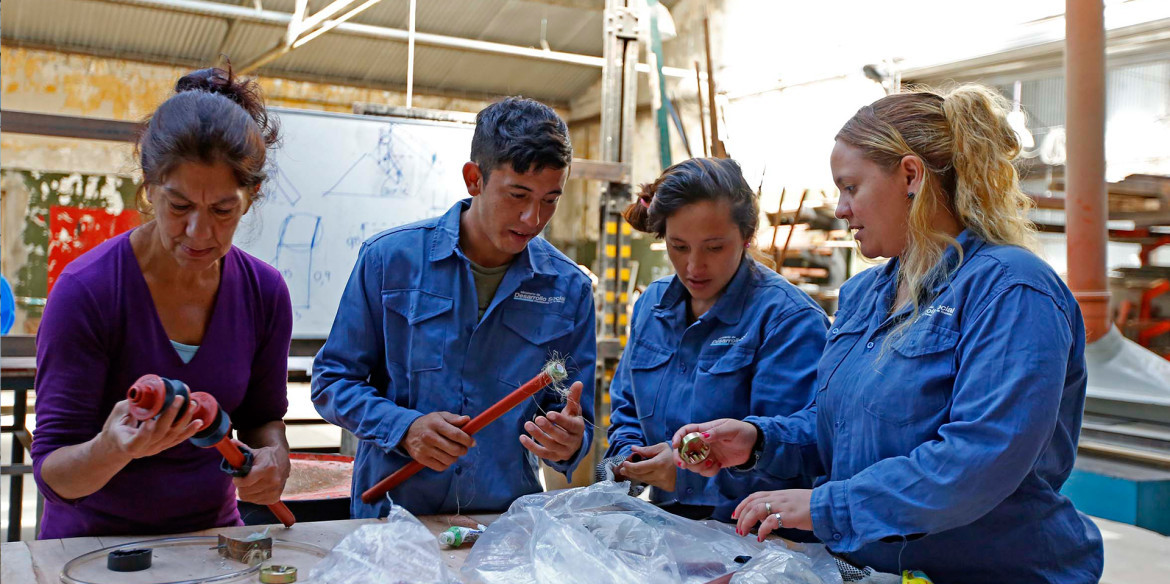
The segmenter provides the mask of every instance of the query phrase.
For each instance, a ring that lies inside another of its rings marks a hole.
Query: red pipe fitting
[[[202,421],[202,429],[191,438],[192,443],[202,448],[214,447],[221,453],[227,465],[225,472],[240,477],[245,476],[251,470],[252,454],[241,450],[231,439],[231,427],[230,418],[219,406],[213,395],[203,392],[190,392],[186,385],[180,381],[167,379],[151,374],[140,377],[128,390],[127,398],[130,403],[131,416],[141,421],[157,417],[178,395],[186,400],[182,410],[193,407],[193,418]],[[295,522],[295,517],[284,503],[279,501],[267,507],[285,527],[291,527]]]

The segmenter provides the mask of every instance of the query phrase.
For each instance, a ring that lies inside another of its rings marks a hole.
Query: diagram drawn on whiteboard
[[[444,164],[437,154],[419,142],[408,132],[394,126],[387,126],[379,131],[378,141],[373,151],[362,154],[323,195],[328,196],[345,196],[387,198],[425,198],[430,200],[430,206],[435,207],[434,202],[439,195],[436,188],[444,171]]]
[[[325,272],[314,272],[314,260],[322,234],[322,221],[320,216],[303,213],[295,213],[287,216],[282,223],[278,238],[275,257],[272,263],[283,276],[289,289],[293,309],[309,309],[311,305],[311,290],[314,282],[328,276]]]
[[[283,200],[291,206],[296,206],[298,202],[302,199],[302,195],[286,174],[278,167],[274,167],[271,171],[268,178],[264,184],[264,189],[269,199],[275,195],[279,200]]]

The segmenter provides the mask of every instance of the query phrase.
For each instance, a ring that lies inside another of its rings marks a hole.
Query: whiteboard
[[[331,327],[344,289],[363,241],[389,228],[440,215],[467,194],[460,169],[469,159],[473,126],[468,124],[270,108],[281,123],[282,144],[270,153],[271,165],[262,203],[253,208],[235,241],[238,247],[277,268],[285,278],[293,304],[293,338],[325,338]]]

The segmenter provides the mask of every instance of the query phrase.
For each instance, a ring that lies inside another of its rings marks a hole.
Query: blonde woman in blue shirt
[[[615,475],[652,485],[651,500],[669,510],[688,517],[728,519],[738,500],[760,489],[807,486],[803,479],[787,480],[747,476],[706,478],[679,469],[672,458],[669,440],[676,429],[696,418],[789,415],[812,402],[816,364],[824,345],[828,321],[822,310],[805,294],[751,257],[748,249],[758,227],[758,202],[736,162],[728,159],[691,159],[668,168],[654,183],[646,186],[624,216],[634,228],[664,238],[675,275],[653,282],[635,304],[629,341],[611,386],[612,413],[607,458],[617,466]]]
[[[887,573],[917,568],[941,583],[1097,583],[1104,567],[1099,529],[1059,493],[1074,463],[1086,392],[1085,331],[1077,301],[1050,266],[1025,248],[1034,231],[1025,211],[1029,205],[1011,161],[1021,152],[1002,97],[985,87],[968,85],[947,92],[915,91],[887,96],[859,110],[838,133],[830,164],[841,195],[836,216],[849,221],[864,256],[893,258],[886,265],[863,272],[842,286],[838,312],[819,366],[815,406],[793,417],[722,419],[681,428],[674,439],[689,431],[705,432],[712,446],[711,459],[691,469],[711,475],[717,468],[755,462],[755,470],[767,476],[825,475],[813,490],[793,489],[754,493],[737,507],[738,529],[745,534],[759,523],[759,538],[780,526],[812,531],[834,552]]]

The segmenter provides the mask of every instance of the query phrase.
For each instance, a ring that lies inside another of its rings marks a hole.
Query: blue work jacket
[[[839,307],[819,369],[816,406],[791,418],[747,418],[765,431],[765,450],[756,467],[778,476],[828,473],[812,493],[811,511],[815,534],[834,551],[882,571],[921,570],[937,582],[1096,583],[1103,572],[1103,549],[1099,529],[1058,492],[1073,468],[1086,394],[1085,332],[1077,301],[1052,269],[1031,252],[1013,246],[991,245],[969,230],[957,237],[964,254],[948,246],[942,261],[952,274],[931,286],[930,298],[906,333],[890,338],[891,329],[910,315],[909,307],[889,316],[897,285],[898,261],[865,271],[842,286]],[[819,457],[810,456],[812,443],[819,446]]]
[[[635,304],[630,337],[611,384],[611,421],[607,456],[629,456],[632,447],[669,442],[678,428],[686,424],[727,417],[788,415],[808,407],[815,393],[816,365],[824,345],[829,320],[816,302],[776,273],[746,256],[724,291],[707,313],[687,326],[687,291],[676,275],[653,282]],[[652,489],[651,500],[659,504],[676,503],[716,507],[714,517],[727,520],[740,500],[755,491],[809,486],[806,478],[780,480],[764,477],[738,476],[732,481],[711,479],[678,468],[674,492]]]
[[[474,417],[538,374],[553,352],[566,357],[571,381],[583,381],[587,397],[593,386],[596,350],[592,281],[572,262],[542,238],[534,238],[510,265],[482,321],[478,319],[478,301],[469,261],[459,247],[460,214],[470,206],[470,199],[459,202],[443,216],[379,233],[363,244],[328,338],[313,363],[312,398],[321,417],[354,433],[361,440],[355,462],[351,509],[355,519],[385,515],[391,506],[387,499],[369,506],[360,500],[361,493],[411,460],[399,445],[411,423],[426,413],[442,411]],[[519,443],[524,423],[545,412],[564,408],[563,398],[547,387],[473,436],[478,444],[443,473],[425,469],[388,493],[394,502],[418,515],[464,511],[502,512],[517,497],[541,491],[538,460]],[[582,447],[569,461],[547,463],[559,472],[570,474],[590,448],[594,405],[590,399],[581,400],[587,426]]]

